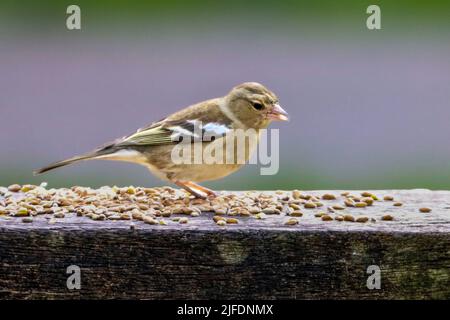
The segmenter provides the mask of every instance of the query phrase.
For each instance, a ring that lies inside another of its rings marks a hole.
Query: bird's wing
[[[115,147],[147,146],[151,146],[167,144],[173,144],[178,143],[186,138],[190,141],[210,141],[211,137],[217,138],[226,134],[230,129],[229,125],[217,123],[203,123],[201,119],[179,120],[172,120],[164,119],[145,128],[140,129],[135,133],[129,136],[123,138],[115,143]]]

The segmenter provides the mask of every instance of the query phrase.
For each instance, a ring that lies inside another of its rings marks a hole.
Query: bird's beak
[[[274,104],[272,108],[268,114],[268,118],[272,120],[283,121],[287,121],[289,120],[288,116],[289,116],[287,112],[278,104]]]

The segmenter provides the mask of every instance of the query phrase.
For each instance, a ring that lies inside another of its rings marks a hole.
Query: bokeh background
[[[161,181],[149,174],[144,167],[125,163],[102,161],[86,162],[37,177],[32,176],[32,170],[53,161],[84,152],[195,102],[226,94],[232,86],[245,81],[259,81],[278,93],[281,103],[291,116],[291,122],[273,125],[280,130],[280,172],[275,176],[260,176],[258,166],[249,166],[229,177],[205,185],[219,189],[279,189],[290,188],[313,189],[419,188],[450,189],[450,1],[264,1],[113,1],[19,1],[1,0],[0,5],[0,184],[48,182],[50,187],[80,185],[97,187],[103,185],[160,185]],[[81,7],[82,28],[79,32],[66,30],[66,7],[76,3]],[[382,30],[371,31],[366,28],[366,7],[371,4],[379,4],[382,15]]]

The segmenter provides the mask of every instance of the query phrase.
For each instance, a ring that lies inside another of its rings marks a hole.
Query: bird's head
[[[246,126],[258,129],[267,127],[272,121],[288,121],[288,113],[279,105],[277,96],[271,91],[261,84],[254,82],[246,82],[234,87],[225,98],[227,107],[232,114],[241,122]]]

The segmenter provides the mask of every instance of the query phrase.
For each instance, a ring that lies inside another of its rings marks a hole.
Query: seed
[[[401,206],[404,204],[400,202],[396,202],[392,205],[395,206]]]
[[[431,209],[426,207],[423,207],[418,210],[423,213],[427,213],[431,212]]]
[[[60,199],[58,202],[59,206],[68,206],[72,204],[72,202],[67,199]]]
[[[315,217],[319,217],[319,218],[323,216],[323,215],[327,215],[326,214],[325,212],[321,212],[314,214]]]
[[[329,215],[326,214],[321,216],[322,221],[330,221],[334,219]]]
[[[386,201],[393,201],[394,200],[393,196],[387,195],[382,198]]]
[[[238,224],[239,222],[237,219],[233,218],[227,218],[226,221],[226,223],[231,224]]]
[[[60,211],[53,214],[54,219],[55,218],[64,218],[65,216],[64,212]]]
[[[355,218],[351,215],[344,215],[344,221],[354,222],[355,220]]]
[[[344,207],[343,207],[339,205],[335,205],[331,207],[335,210],[344,210]]]
[[[22,217],[22,222],[25,223],[31,223],[33,222],[33,218],[31,217],[24,217],[23,219]]]
[[[343,221],[344,219],[344,217],[340,215],[337,215],[335,218],[335,220],[339,221]]]
[[[341,195],[342,196],[346,197],[347,196],[351,193],[349,192],[342,192]]]
[[[198,217],[200,214],[198,212],[194,211],[189,215],[192,217]]]
[[[372,197],[373,194],[369,192],[365,191],[366,192],[362,192],[361,195],[363,197]]]
[[[224,217],[220,216],[214,216],[213,219],[216,223],[217,222],[220,220],[226,220]]]
[[[134,194],[136,193],[136,189],[132,186],[131,186],[127,188],[126,193],[130,194]]]
[[[255,215],[256,220],[257,219],[266,219],[266,214],[262,212],[261,212]]]
[[[106,219],[106,215],[104,214],[95,214],[92,216],[92,220],[98,221],[102,221]]]
[[[215,223],[219,226],[225,226],[227,224],[225,220],[219,220]]]
[[[22,186],[21,191],[23,192],[27,192],[36,188],[36,186],[32,185],[28,185],[30,184]]]
[[[217,208],[214,210],[216,214],[223,215],[225,215],[227,212],[227,208]]]
[[[300,222],[298,220],[294,218],[291,218],[289,219],[283,224],[288,225],[296,225]]]
[[[165,220],[161,219],[160,221],[159,219],[159,225],[167,225],[167,222]]]
[[[367,222],[369,218],[365,216],[361,216],[357,218],[356,221],[357,222],[363,223]]]
[[[143,220],[143,215],[142,213],[138,211],[132,210],[131,213],[133,219],[138,220]]]
[[[392,215],[383,215],[382,218],[383,219],[381,220],[390,221],[394,219]]]
[[[261,210],[257,207],[250,207],[248,210],[250,214],[258,214]]]
[[[9,186],[8,189],[11,192],[19,192],[21,190],[21,186],[18,184],[13,184]]]
[[[332,194],[324,194],[322,197],[323,200],[335,200],[336,198],[336,196]]]
[[[140,203],[139,202],[138,207],[139,209],[145,211],[149,210],[149,209],[148,205]]]
[[[313,202],[309,201],[304,204],[304,208],[312,209],[316,208],[316,204]]]
[[[369,206],[371,206],[373,204],[374,200],[373,198],[369,197],[364,197],[366,198],[362,198],[361,201],[365,203]]]
[[[303,213],[299,210],[295,210],[291,212],[290,215],[290,216],[295,217],[302,217],[303,215]]]
[[[109,216],[108,215],[108,220],[116,221],[120,220],[120,216],[116,214],[114,214]]]
[[[131,216],[130,215],[126,213],[121,213],[123,214],[119,214],[121,215],[119,216],[121,220],[131,220]]]
[[[25,216],[29,216],[29,210],[27,208],[23,207],[22,207],[17,210],[17,211],[14,215],[14,216],[21,217]]]
[[[317,206],[318,208],[323,206],[323,203],[319,202],[314,203],[316,204],[316,208]]]
[[[281,214],[281,211],[275,208],[266,208],[262,210],[263,213],[268,214]]]
[[[288,205],[290,206],[289,207],[295,210],[299,210],[300,208],[300,206],[296,204],[292,203]]]
[[[368,206],[367,205],[367,203],[365,202],[357,202],[356,204],[355,202],[355,207],[356,207],[360,208]]]
[[[150,216],[143,216],[142,218],[143,222],[147,224],[154,225],[158,223],[157,220]]]
[[[344,204],[348,207],[353,207],[355,206],[355,202],[351,199],[346,199],[344,202]]]
[[[299,190],[294,190],[292,193],[292,197],[295,199],[300,199],[301,193]]]
[[[189,218],[183,217],[179,219],[179,223],[182,224],[187,224],[189,220],[187,219]]]

